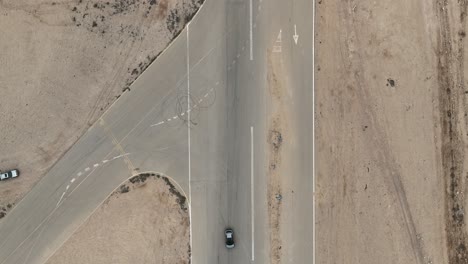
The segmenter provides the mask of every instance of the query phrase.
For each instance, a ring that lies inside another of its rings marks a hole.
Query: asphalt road
[[[266,201],[266,122],[267,110],[266,55],[268,49],[277,51],[276,55],[284,62],[290,95],[297,118],[292,122],[294,135],[301,142],[292,148],[287,187],[295,193],[284,197],[285,209],[281,233],[283,238],[283,263],[311,263],[313,243],[312,222],[312,140],[313,136],[312,61],[312,1],[248,0],[207,0],[202,8],[189,25],[170,46],[111,107],[13,210],[0,223],[0,263],[44,263],[121,183],[138,172],[155,171],[169,176],[179,185],[191,201],[192,263],[269,263],[269,231]],[[237,247],[228,251],[223,244],[223,230],[227,225],[235,229]],[[294,25],[299,36],[297,44],[293,41]],[[281,29],[281,43],[277,38]]]

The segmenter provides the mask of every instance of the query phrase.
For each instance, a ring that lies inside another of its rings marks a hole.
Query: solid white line
[[[312,13],[313,17],[312,20],[312,102],[312,120],[313,124],[312,131],[313,138],[312,139],[312,151],[313,149],[312,158],[312,178],[313,206],[312,211],[313,217],[312,230],[313,234],[312,251],[312,264],[316,264],[316,233],[315,226],[316,222],[315,197],[316,199],[315,192],[315,134],[315,14],[316,16],[315,9],[315,0],[314,0],[312,4]]]
[[[252,261],[254,261],[255,255],[255,243],[254,236],[255,232],[254,209],[254,143],[253,130],[253,126],[250,127],[251,137],[250,141],[251,145],[251,231],[251,238],[252,250],[251,255]]]
[[[63,192],[56,206],[57,207],[58,207],[65,194],[65,192]]]
[[[192,253],[191,251],[190,258],[190,263],[194,263],[192,261],[193,252],[192,235],[192,221],[191,206],[192,202],[191,195],[191,140],[190,121],[191,123],[190,116],[190,66],[189,43],[189,23],[188,22],[187,27],[187,51],[186,49],[187,57],[187,111],[188,115],[187,119],[188,133],[188,172],[189,194],[189,214],[190,228],[189,232],[190,236],[190,246]]]
[[[250,7],[249,11],[250,21],[250,60],[253,60],[253,34],[252,25],[253,21],[252,20],[253,13],[252,8],[252,1],[254,0],[250,0]]]

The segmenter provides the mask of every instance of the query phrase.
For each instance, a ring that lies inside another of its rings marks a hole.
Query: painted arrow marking
[[[294,39],[296,46],[298,41],[299,35],[297,33],[297,31],[296,24],[294,25],[295,35],[294,33],[293,38]]]

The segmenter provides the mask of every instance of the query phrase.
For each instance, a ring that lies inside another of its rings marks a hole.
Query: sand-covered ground
[[[317,263],[418,263],[446,263],[455,264],[468,263],[468,235],[465,217],[468,163],[466,152],[468,139],[467,97],[465,61],[467,1],[449,1],[445,0],[423,1],[390,0],[378,1],[335,1],[317,0],[316,70],[316,127],[317,223],[316,227]]]
[[[32,187],[116,99],[124,92],[131,92],[128,87],[171,41],[196,12],[203,0],[111,0],[107,1],[89,0],[2,0],[0,4],[0,122],[1,126],[0,141],[0,170],[18,168],[21,173],[20,178],[0,183],[0,218],[22,198]]]
[[[47,262],[47,264],[89,264],[99,263],[104,264],[153,263],[184,264],[189,263],[190,254],[189,233],[189,216],[185,197],[168,178],[155,174],[142,174],[132,178],[120,186],[90,217]]]

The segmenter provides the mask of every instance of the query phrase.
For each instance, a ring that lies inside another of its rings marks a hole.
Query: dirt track
[[[468,237],[465,218],[466,210],[466,175],[467,171],[465,167],[466,160],[465,153],[467,138],[467,104],[466,97],[467,91],[464,76],[465,72],[464,67],[465,60],[464,53],[466,30],[467,1],[460,1],[456,4],[445,1],[437,1],[436,12],[439,24],[437,39],[437,78],[439,89],[439,93],[441,132],[442,174],[445,180],[445,222],[447,234],[448,259],[450,263],[468,263]]]
[[[317,160],[317,230],[317,263],[375,263],[378,258],[378,263],[468,263],[468,237],[466,221],[467,165],[466,147],[468,131],[466,74],[465,61],[467,1],[352,1],[336,2],[319,0],[317,6],[316,68]]]

